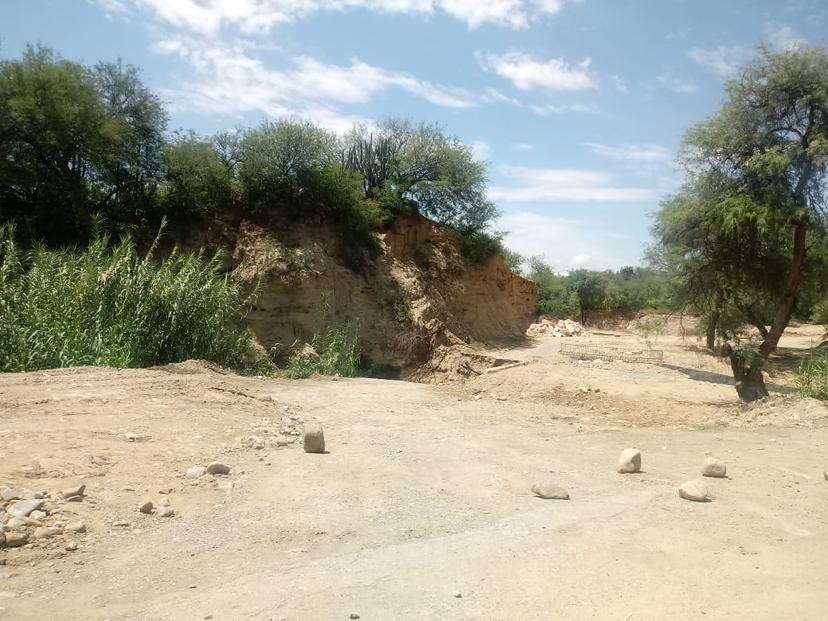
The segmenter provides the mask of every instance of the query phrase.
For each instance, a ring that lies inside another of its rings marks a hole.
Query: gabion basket
[[[587,360],[620,361],[632,363],[645,363],[658,364],[663,361],[663,350],[648,349],[644,350],[625,350],[589,345],[582,345],[571,343],[561,343],[559,352],[563,355],[579,360]]]

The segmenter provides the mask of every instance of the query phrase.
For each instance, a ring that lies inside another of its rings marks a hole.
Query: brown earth
[[[558,354],[561,339],[536,340],[486,354],[527,364],[490,372],[472,369],[467,380],[431,385],[368,379],[268,380],[238,377],[196,362],[145,370],[77,369],[0,376],[0,484],[50,493],[84,482],[87,494],[81,503],[48,498],[44,525],[84,520],[87,533],[61,535],[0,553],[0,619],[348,619],[353,612],[363,619],[824,619],[828,604],[828,480],[828,413],[824,405],[779,395],[746,411],[737,403],[724,366],[675,336],[663,336],[654,346],[664,349],[664,365],[576,363]],[[697,477],[708,452],[726,462],[730,479],[705,479],[715,500],[696,504],[679,498],[678,484]],[[324,424],[329,454],[304,454],[295,434],[306,420]],[[622,476],[613,470],[620,451],[633,445],[643,451],[643,473]],[[636,335],[618,332],[579,337],[600,347],[641,347]],[[571,500],[540,500],[528,489],[548,477],[568,490]],[[814,328],[794,327],[782,353],[791,357],[818,337]],[[230,465],[231,474],[189,479],[182,475],[190,466],[214,461]],[[168,519],[137,511],[144,501],[169,502],[176,514]],[[772,381],[777,391],[791,387],[790,367],[780,358]]]

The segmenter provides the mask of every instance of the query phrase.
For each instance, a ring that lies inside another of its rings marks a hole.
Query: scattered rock
[[[705,459],[702,469],[702,475],[706,477],[722,478],[726,477],[727,468],[723,462],[712,457],[709,457]]]
[[[249,436],[242,439],[241,443],[243,447],[255,450],[259,450],[264,449],[266,445],[265,441],[261,438],[256,436]]]
[[[145,514],[151,514],[154,507],[153,503],[150,501],[145,501],[139,508],[139,512]]]
[[[42,525],[40,521],[36,520],[26,517],[13,517],[6,523],[6,527],[11,530],[24,530],[28,527],[33,526],[37,527]]]
[[[359,614],[355,613],[350,613],[349,618],[349,619],[353,620],[357,620],[361,618]]]
[[[33,537],[35,539],[47,539],[62,534],[62,529],[54,527],[39,527],[34,530]]]
[[[0,497],[4,501],[9,501],[16,500],[21,498],[20,492],[6,486],[2,486],[0,489]]]
[[[43,511],[39,510],[35,510],[37,511],[32,511],[29,516],[32,519],[37,520],[41,520],[47,517],[47,513]]]
[[[27,517],[32,512],[39,509],[44,505],[45,501],[44,499],[29,499],[27,500],[22,500],[18,501],[13,505],[7,507],[6,512],[13,517]]]
[[[162,506],[157,509],[157,515],[160,517],[172,517],[176,514],[172,507],[166,506]]]
[[[86,525],[81,521],[75,521],[77,522],[72,522],[66,525],[63,530],[76,533],[86,533]]]
[[[128,432],[124,436],[126,440],[130,442],[134,442],[138,439],[138,435],[130,432]]]
[[[695,479],[684,483],[679,487],[679,496],[684,499],[696,502],[709,502],[711,499],[708,487],[705,482],[699,479]]]
[[[228,475],[230,472],[230,468],[226,465],[219,462],[212,462],[207,466],[206,471],[208,474],[215,475]]]
[[[25,532],[6,532],[5,535],[5,546],[11,548],[16,547],[20,547],[27,544],[29,541],[29,534]]]
[[[325,444],[324,433],[321,425],[315,424],[306,424],[304,428],[303,439],[305,453],[325,453]]]
[[[824,478],[827,482],[828,480],[828,470],[824,471]]]
[[[127,521],[121,520],[117,520],[119,521],[115,521],[111,524],[115,527],[129,527],[130,523]]]
[[[452,591],[452,596],[456,598],[462,598],[462,593],[460,589],[456,589]]]
[[[531,490],[536,496],[545,499],[570,500],[569,493],[562,487],[550,481],[546,481],[532,486]]]
[[[22,493],[21,498],[25,500],[36,499],[42,499],[46,496],[41,492],[35,491],[28,489],[24,489]]]
[[[207,468],[200,466],[194,466],[189,468],[186,472],[186,478],[196,479],[200,478],[206,474],[207,474]]]
[[[67,488],[61,491],[61,495],[64,499],[68,499],[76,497],[83,497],[85,490],[85,485],[81,485],[73,487]]]
[[[103,466],[107,464],[107,460],[104,458],[100,456],[91,456],[90,459],[91,463],[98,466]]]
[[[6,537],[5,533],[1,528],[0,531],[0,548],[4,548],[6,541]]]
[[[638,473],[641,469],[641,452],[637,449],[629,448],[622,451],[618,461],[617,472],[622,473]]]
[[[65,549],[67,551],[75,551],[79,548],[77,542],[71,541],[66,544]]]

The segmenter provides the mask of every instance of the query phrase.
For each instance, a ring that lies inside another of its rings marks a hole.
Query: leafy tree
[[[659,217],[661,244],[675,253],[686,274],[710,285],[715,304],[741,309],[747,304],[755,310],[754,302],[774,301],[769,323],[756,349],[726,345],[739,396],[747,402],[768,394],[761,371],[797,308],[809,264],[808,247],[823,231],[826,203],[826,174],[828,170],[828,57],[823,49],[795,49],[778,54],[762,48],[755,60],[727,85],[727,100],[717,115],[688,131],[682,158],[689,173],[688,188],[674,201],[668,201]],[[724,266],[727,270],[720,278],[716,272]],[[783,274],[778,276],[780,264],[784,265]],[[743,318],[752,321],[745,309]]]
[[[572,318],[580,315],[580,307],[577,293],[571,286],[566,276],[558,275],[539,255],[528,259],[528,270],[527,277],[538,285],[538,306],[541,313],[558,318]]]
[[[523,266],[526,261],[526,257],[515,251],[505,248],[502,251],[504,262],[509,269],[516,274],[520,275],[524,275],[524,271]]]
[[[231,207],[234,201],[234,187],[235,183],[232,166],[212,142],[198,137],[190,133],[179,137],[165,147],[162,156],[162,165],[164,181],[164,190],[162,200],[165,212],[172,217],[181,217],[194,214],[204,214],[221,212]]]
[[[29,47],[20,60],[0,61],[0,218],[17,220],[28,234],[40,236],[53,243],[63,243],[87,238],[95,212],[116,220],[128,216],[133,220],[140,220],[154,186],[166,117],[158,99],[143,87],[134,68],[120,64],[101,64],[90,68],[62,59],[46,47]]]

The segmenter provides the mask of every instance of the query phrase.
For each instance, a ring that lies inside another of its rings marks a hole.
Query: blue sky
[[[672,160],[685,129],[715,112],[723,98],[723,84],[762,41],[780,50],[793,45],[826,45],[827,0],[2,0],[0,7],[0,56],[16,58],[28,43],[44,43],[70,59],[86,62],[119,57],[143,68],[145,81],[161,95],[171,112],[171,128],[192,129],[200,133],[256,124],[264,117],[302,116],[341,132],[354,123],[392,116],[436,123],[473,146],[478,157],[489,162],[490,195],[504,214],[496,227],[507,232],[506,245],[527,255],[543,254],[559,272],[579,267],[610,268],[639,263],[649,237],[650,215],[682,179]]]

